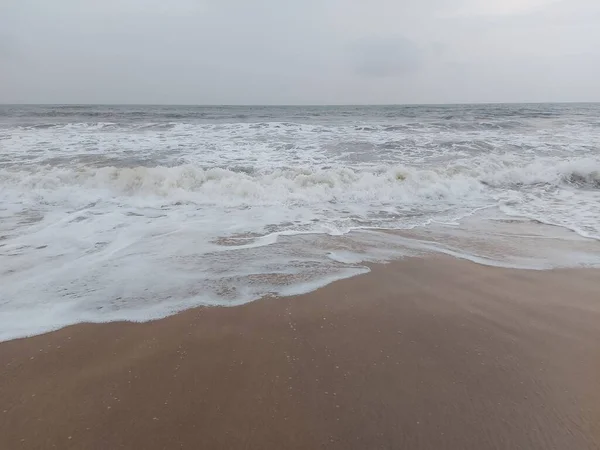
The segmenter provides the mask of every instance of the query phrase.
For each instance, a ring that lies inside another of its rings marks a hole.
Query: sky
[[[203,104],[367,104],[600,101],[600,0],[99,0],[0,0],[0,103]]]

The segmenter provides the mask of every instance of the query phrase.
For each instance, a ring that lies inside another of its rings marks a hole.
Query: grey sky
[[[0,103],[156,103],[199,104],[295,104],[586,101],[600,101],[600,0],[157,0],[0,0]]]

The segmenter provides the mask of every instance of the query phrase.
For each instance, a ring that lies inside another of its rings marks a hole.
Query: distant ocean
[[[369,271],[365,263],[440,252],[484,264],[535,269],[600,265],[600,104],[548,105],[289,107],[71,106],[0,106],[0,340],[25,336],[84,321],[151,320],[197,305],[236,305],[266,296],[292,295],[310,291],[333,281]]]

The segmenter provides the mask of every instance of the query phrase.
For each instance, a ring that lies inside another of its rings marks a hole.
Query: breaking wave
[[[285,167],[267,170],[248,166],[216,167],[209,168],[187,163],[177,166],[97,167],[82,166],[71,168],[67,167],[35,166],[28,170],[0,170],[0,182],[21,188],[49,190],[73,187],[107,190],[119,195],[151,195],[165,197],[184,193],[209,195],[214,201],[223,198],[294,200],[334,201],[338,199],[416,201],[420,199],[457,200],[470,195],[481,195],[486,188],[501,188],[516,189],[539,185],[566,186],[589,189],[600,189],[600,161],[589,158],[576,159],[566,162],[558,162],[552,159],[536,160],[524,165],[489,158],[485,160],[473,160],[473,164],[457,163],[440,168],[422,168],[398,165],[358,169],[345,167],[323,168],[293,168]]]
[[[481,180],[488,186],[517,188],[522,186],[535,185],[572,186],[577,188],[600,189],[600,160],[589,158],[581,158],[568,161],[535,161],[527,165],[506,168],[498,167],[498,171],[485,177]]]

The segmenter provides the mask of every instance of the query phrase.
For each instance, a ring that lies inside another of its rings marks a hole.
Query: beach
[[[595,449],[600,447],[600,282],[598,269],[524,270],[488,267],[448,257],[431,256],[372,266],[369,273],[333,283],[308,294],[285,298],[273,297],[234,307],[198,307],[161,320],[144,323],[79,324],[43,335],[0,343],[0,448],[5,449],[317,449]]]

